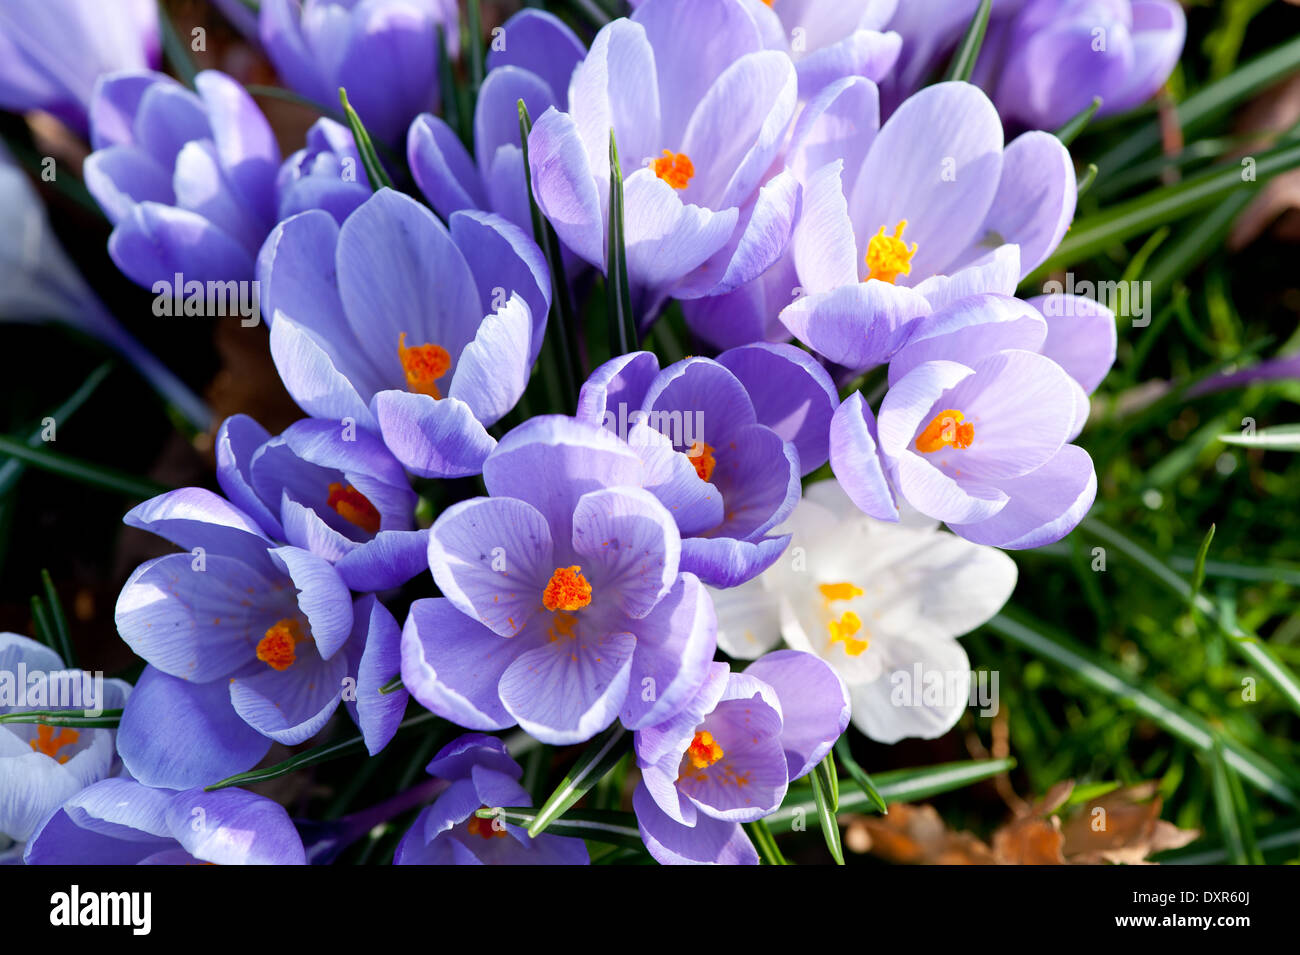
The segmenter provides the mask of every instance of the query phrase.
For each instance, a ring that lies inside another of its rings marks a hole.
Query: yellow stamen
[[[685,189],[695,173],[693,164],[688,156],[683,153],[675,153],[669,150],[665,149],[661,158],[653,159],[650,165],[655,174],[674,188],[680,190]]]
[[[913,242],[910,251],[902,239],[902,235],[907,225],[907,220],[900,220],[892,236],[885,235],[885,227],[881,226],[877,234],[870,239],[865,260],[869,270],[868,279],[875,279],[894,284],[899,274],[910,274],[911,260],[917,250],[917,244]]]
[[[686,452],[687,456],[701,480],[708,482],[717,465],[713,453],[713,447],[701,441],[692,442],[691,448]]]
[[[842,601],[849,600],[862,595],[864,591],[850,582],[822,584],[818,586],[819,591],[827,601]]]
[[[831,644],[838,642],[843,643],[845,651],[848,655],[857,657],[869,647],[869,641],[854,639],[854,635],[862,629],[861,621],[857,614],[850,611],[845,611],[838,620],[833,620],[828,623]]]
[[[257,659],[265,663],[276,671],[285,671],[296,661],[296,645],[311,638],[302,633],[302,629],[298,619],[284,618],[272,625],[258,644],[256,650]]]
[[[372,534],[377,533],[381,526],[381,516],[377,510],[365,496],[350,484],[344,485],[338,482],[331,482],[329,486],[328,506],[351,523]]]
[[[543,604],[548,611],[578,611],[591,603],[592,587],[581,573],[581,566],[576,565],[565,568],[556,568],[543,593]]]
[[[717,743],[708,731],[697,731],[694,736],[688,748],[686,755],[693,767],[698,770],[706,769],[721,760],[725,754],[722,747]]]
[[[39,724],[37,730],[37,736],[29,742],[32,750],[55,759],[61,764],[67,763],[70,758],[69,754],[59,755],[59,750],[66,746],[76,743],[80,735],[78,731],[68,728],[60,728],[56,734],[54,727],[44,724]]]
[[[955,409],[947,409],[939,412],[916,439],[915,444],[917,450],[923,453],[931,453],[949,447],[964,449],[970,446],[973,441],[974,433],[973,423],[965,422],[963,413]]]
[[[436,381],[447,373],[451,367],[451,359],[447,350],[438,345],[428,343],[408,348],[405,344],[406,332],[399,334],[399,357],[403,367],[408,390],[415,393],[425,394],[437,399],[442,397]]]

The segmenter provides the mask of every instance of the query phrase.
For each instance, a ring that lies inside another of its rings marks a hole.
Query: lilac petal
[[[647,389],[643,408],[653,413],[645,422],[669,437],[675,446],[687,451],[695,442],[704,442],[720,448],[742,430],[757,422],[753,403],[743,384],[729,370],[712,359],[693,357],[677,362],[662,370]]]
[[[267,752],[272,741],[253,730],[235,713],[226,681],[196,684],[167,675],[152,667],[146,667],[127,702],[117,734],[118,751],[131,776],[148,786],[177,789],[210,784],[253,767]]]
[[[1001,482],[1001,487],[1009,497],[1007,505],[996,515],[979,522],[949,524],[952,530],[968,540],[1008,549],[1028,549],[1055,542],[1073,530],[1090,509],[1096,494],[1096,475],[1091,459],[1084,450],[1074,445],[1066,445],[1046,464],[1029,474]]]
[[[548,109],[534,124],[529,136],[529,157],[532,188],[538,207],[552,225],[563,244],[592,265],[604,268],[606,234],[601,199],[596,187],[592,167],[574,120],[569,114]]]
[[[895,463],[895,482],[901,497],[922,513],[937,520],[959,523],[981,521],[999,512],[1008,501],[1008,495],[999,488],[970,481],[959,482],[912,451],[906,451]]]
[[[1106,26],[1096,26],[1087,20],[1064,17],[1030,32],[1011,45],[994,92],[999,108],[1007,118],[1035,128],[1054,128],[1088,106],[1096,91],[1107,91],[1120,85],[1134,62],[1132,40],[1122,21],[1103,8],[1099,11]],[[1098,28],[1106,41],[1098,44]]]
[[[677,579],[680,550],[680,538],[672,517],[662,504],[649,492],[638,488],[613,488],[593,491],[579,499],[573,515],[573,548],[577,556],[585,561],[586,576],[597,594],[613,593],[620,611],[633,619],[645,617],[668,592]],[[540,520],[541,516],[533,509],[522,505]]]
[[[752,541],[785,520],[799,500],[801,487],[798,454],[794,447],[763,425],[753,424],[733,432],[730,440],[716,450],[717,463],[711,481],[722,493],[726,510],[725,520],[710,534]]]
[[[1019,245],[1022,276],[1031,273],[1056,249],[1073,219],[1077,196],[1077,186],[1072,159],[1066,147],[1051,133],[1032,131],[1022,135],[1008,145],[1004,153],[1001,177],[984,229],[995,234],[999,243],[1013,243]]]
[[[519,146],[521,133],[517,103],[522,99],[530,117],[537,117],[558,104],[548,84],[536,74],[517,67],[507,65],[491,71],[483,80],[475,106],[473,138],[477,163],[480,170],[487,170],[493,157],[501,146]]]
[[[482,209],[487,205],[483,182],[472,158],[453,130],[439,117],[426,113],[417,117],[409,128],[407,140],[407,158],[415,181],[436,212],[445,219],[460,209]]]
[[[134,123],[144,96],[154,85],[172,85],[179,88],[180,84],[165,74],[143,70],[124,70],[103,75],[97,79],[89,110],[91,148],[97,151],[116,145],[136,145]]]
[[[354,607],[355,628],[350,642],[360,642],[364,647],[357,670],[356,698],[355,705],[357,721],[369,754],[373,756],[385,747],[395,734],[404,714],[411,693],[404,687],[383,695],[379,690],[401,673],[401,629],[391,613],[372,593],[358,599]]]
[[[1051,294],[1028,299],[1028,304],[1037,309],[1047,320],[1047,335],[1040,351],[1061,366],[1090,395],[1109,372],[1115,360],[1117,337],[1115,315],[1111,310],[1093,299],[1075,295]]]
[[[292,612],[292,603],[276,600],[270,581],[241,561],[215,554],[207,557],[200,571],[190,554],[172,554],[143,563],[130,577],[119,596],[115,611],[115,621],[121,636],[134,652],[162,671],[184,679],[205,682],[218,679],[238,670],[253,658],[252,650],[275,618],[267,619],[281,602],[283,613]]]
[[[850,703],[848,691],[842,680],[825,662],[815,655],[792,650],[781,650],[767,654],[745,669],[745,673],[765,682],[775,690],[782,703],[781,743],[784,748],[791,781],[802,777],[824,758],[847,727],[850,715]]]
[[[321,102],[329,102],[329,91],[313,51],[306,42],[300,24],[302,7],[291,0],[262,0],[259,31],[261,41],[282,80],[287,86]]]
[[[803,295],[815,295],[858,284],[859,279],[858,250],[842,182],[843,160],[836,159],[812,172],[804,184],[802,212],[793,232],[791,242],[791,255]]]
[[[257,495],[249,483],[249,466],[255,452],[270,439],[269,433],[255,419],[243,414],[236,414],[225,419],[219,428],[215,444],[217,480],[227,498],[243,511],[254,518],[267,535],[282,537],[283,530],[277,517]]]
[[[497,687],[503,673],[530,644],[522,638],[511,640],[502,638],[459,611],[447,600],[440,598],[414,600],[403,630],[401,648],[401,673],[404,685],[415,699],[435,714],[471,729],[494,730],[514,725],[516,719],[502,706]]]
[[[381,531],[371,540],[352,550],[335,563],[335,569],[349,589],[362,593],[387,590],[402,585],[427,569],[428,530],[396,531]]]
[[[703,815],[699,816],[694,827],[686,827],[669,818],[652,799],[643,784],[634,791],[633,800],[641,835],[650,854],[662,864],[758,865],[759,856],[740,824],[711,818]]]
[[[1133,62],[1120,87],[1106,98],[1102,111],[1107,114],[1124,112],[1137,106],[1153,96],[1169,77],[1182,51],[1186,34],[1186,17],[1180,5],[1172,0],[1132,0],[1132,18]]]
[[[717,361],[729,370],[745,387],[753,404],[758,423],[769,427],[784,440],[793,443],[798,451],[802,474],[807,475],[825,463],[829,453],[828,430],[838,402],[838,395],[830,376],[822,366],[805,351],[786,344],[758,343],[728,350],[719,355]]]
[[[212,792],[192,789],[176,794],[167,809],[167,826],[187,852],[195,858],[215,865],[307,865],[302,840],[284,808],[268,798],[235,788],[228,788]]]
[[[645,396],[651,383],[660,370],[658,360],[652,351],[636,351],[615,357],[596,368],[581,388],[575,417],[581,420],[597,423],[626,439],[630,430],[629,415],[643,408]]]
[[[874,82],[883,79],[889,74],[897,60],[902,47],[902,36],[893,32],[883,33],[871,30],[857,30],[837,43],[814,51],[797,63],[800,95],[802,99],[811,97],[831,83],[844,77],[863,77]]]
[[[725,751],[724,760],[702,770],[683,773],[676,786],[704,816],[736,822],[750,822],[774,811],[784,798],[788,785],[788,768],[780,737],[781,715],[760,697],[727,700],[723,699],[702,725]],[[736,784],[737,776],[746,781],[743,787]],[[741,675],[732,674],[729,684]]]
[[[0,672],[14,673],[19,663],[23,663],[29,672],[57,670],[64,670],[64,662],[56,652],[38,641],[14,633],[0,632]],[[3,712],[9,712],[9,706],[5,705]]]
[[[499,50],[494,45],[487,58],[487,66],[489,71],[508,65],[519,67],[537,75],[548,85],[557,104],[563,108],[567,103],[569,83],[573,69],[585,56],[586,50],[581,41],[565,23],[553,14],[539,9],[525,8],[509,18],[503,26],[502,46]]]
[[[628,435],[628,444],[640,457],[645,467],[642,484],[669,510],[681,535],[707,532],[723,523],[725,512],[723,496],[715,486],[701,479],[690,457],[674,448],[671,439],[646,423],[638,421]]]
[[[631,174],[624,182],[625,240],[629,280],[640,287],[654,289],[676,282],[703,264],[726,244],[736,228],[740,211],[733,207],[717,211],[683,202],[675,189],[648,168],[642,168]]]
[[[512,294],[505,306],[484,318],[474,339],[462,350],[447,396],[465,403],[479,422],[486,427],[494,424],[515,406],[528,384],[536,351],[533,345],[533,322],[529,307],[518,294]]]
[[[876,437],[876,421],[860,392],[853,392],[836,410],[830,428],[830,461],[833,473],[855,506],[868,515],[882,521],[898,521],[899,512],[881,460]]]
[[[706,343],[719,350],[759,341],[781,342],[789,339],[789,333],[778,319],[779,311],[799,294],[798,280],[788,248],[786,253],[761,276],[734,291],[682,302],[684,317],[689,328]]]
[[[952,275],[935,275],[925,279],[914,287],[917,292],[925,297],[936,311],[970,295],[985,293],[1013,296],[1020,281],[1020,250],[1015,244],[1003,244],[976,262],[958,269]]]
[[[274,189],[280,158],[279,149],[269,124],[253,100],[239,83],[224,74],[214,70],[204,70],[195,77],[195,87],[207,110],[218,154],[236,189],[249,205],[254,217],[271,215],[276,207]]]
[[[372,404],[373,415],[388,447],[407,469],[423,477],[463,477],[479,473],[496,442],[486,431],[465,402],[455,398],[434,399],[430,396],[388,389],[375,394]]]
[[[173,843],[166,821],[166,811],[173,794],[166,790],[154,789],[127,778],[111,778],[97,782],[71,797],[37,829],[28,842],[24,857],[27,865],[131,865]]]
[[[533,614],[542,610],[541,595],[556,566],[551,531],[543,515],[525,501],[504,497],[465,500],[445,510],[431,528],[428,558],[438,588],[457,609],[504,637],[519,635]]]
[[[708,662],[703,680],[685,703],[674,715],[664,721],[636,730],[635,749],[638,765],[644,770],[652,769],[657,764],[671,763],[672,774],[667,781],[670,786],[675,782],[678,764],[693,736],[695,729],[715,707],[726,690],[730,672],[729,664],[722,662]]]
[[[145,150],[133,145],[114,145],[93,153],[86,159],[83,172],[87,188],[103,210],[109,221],[115,225],[128,218],[137,203],[151,201],[166,205],[174,202],[175,196],[173,190],[170,169],[162,166]]]
[[[622,706],[621,720],[628,729],[639,730],[660,723],[682,709],[696,695],[707,676],[715,649],[716,619],[707,591],[693,574],[681,574],[670,591],[650,613],[635,623],[636,644],[627,697]]]
[[[693,573],[709,586],[723,588],[736,586],[756,577],[778,560],[791,539],[789,534],[777,537],[767,537],[757,541],[741,541],[726,537],[714,538],[691,537],[683,540],[680,571]]]
[[[481,766],[516,780],[522,777],[522,767],[511,757],[505,744],[500,738],[480,733],[467,733],[458,737],[440,750],[426,768],[429,775],[446,780],[468,779],[474,766]]]
[[[333,564],[357,549],[360,545],[326,522],[325,518],[317,511],[292,499],[287,488],[282,495],[281,516],[285,529],[284,538],[288,543],[323,558]]]
[[[298,607],[308,620],[313,638],[322,658],[329,659],[344,645],[353,625],[351,597],[346,586],[339,577],[337,572],[326,560],[297,547],[286,546],[272,549],[269,553],[276,565],[289,576],[298,592],[297,599]]]
[[[182,488],[164,493],[137,506],[124,516],[123,523],[162,537],[187,550],[201,547],[210,552],[239,559],[260,572],[270,573],[272,569],[267,552],[271,542],[251,518],[223,498],[203,488]]]
[[[571,521],[578,499],[589,491],[616,486],[639,486],[644,470],[638,455],[620,439],[599,426],[556,415],[534,417],[509,432],[483,464],[483,477],[489,494],[495,497],[514,497],[532,504],[544,515],[557,542],[571,540]]]
[[[889,360],[907,340],[914,320],[928,313],[931,307],[922,296],[911,289],[874,280],[843,286],[832,291],[799,298],[780,313],[781,321],[795,337],[830,360],[855,370],[865,369]]]
[[[270,342],[272,357],[286,389],[302,409],[313,416],[351,423],[373,430],[379,428],[376,418],[352,380],[341,371],[331,352],[332,348],[314,333],[282,312],[277,312],[271,329]]]
[[[1049,326],[1032,305],[1006,295],[979,294],[964,297],[922,318],[915,323],[907,344],[891,359],[888,382],[892,385],[924,361],[954,359],[970,366],[995,352],[1007,349],[1039,351],[1048,335]]]
[[[586,633],[580,621],[572,637],[547,642],[524,651],[504,670],[498,687],[502,703],[523,729],[543,743],[565,745],[585,741],[604,729],[618,714],[628,694],[630,673],[637,640],[631,633]]]
[[[472,210],[451,215],[449,226],[453,240],[464,256],[476,281],[480,298],[487,311],[498,311],[507,305],[512,293],[521,296],[530,310],[532,334],[528,352],[532,360],[536,359],[546,327],[546,319],[551,303],[551,283],[545,257],[532,238],[519,227],[501,216]]]
[[[257,219],[234,188],[212,142],[205,140],[186,143],[177,155],[172,180],[176,207],[197,213],[249,251],[258,248],[266,235],[267,224]]]
[[[352,7],[347,47],[335,74],[337,84],[349,90],[353,104],[375,138],[387,144],[397,144],[412,116],[436,106],[438,91],[438,65],[436,22],[425,5],[363,3]],[[454,18],[450,18],[448,33],[456,34]]]
[[[170,280],[177,273],[185,274],[187,281],[225,281],[250,279],[254,271],[254,262],[247,249],[204,217],[191,211],[150,201],[132,206],[128,216],[118,224],[109,240],[109,254],[121,271],[138,284],[149,287],[162,280]]]
[[[840,175],[834,177],[847,216],[847,204],[843,197],[851,193],[858,173],[879,130],[879,93],[874,83],[857,77],[842,79],[829,85],[807,104],[797,119],[787,154],[789,167],[801,182],[811,185],[812,176],[837,161]]]
[[[914,636],[895,636],[882,644],[885,672],[871,682],[850,686],[853,725],[872,739],[884,743],[894,743],[909,737],[932,739],[942,736],[955,725],[968,704],[970,663],[961,644],[957,640],[935,638],[921,633]],[[956,692],[939,694],[940,700],[926,699],[923,681],[918,687],[917,673],[923,676],[930,674],[960,674],[963,679]],[[908,676],[913,698],[900,703],[899,682],[895,673]]]
[[[228,685],[233,708],[245,722],[260,733],[284,745],[296,745],[314,737],[332,717],[341,699],[348,673],[348,661],[343,653],[327,661],[309,649],[300,653],[294,663],[282,672],[266,667],[247,675],[236,676]]]
[[[935,404],[943,394],[974,374],[973,369],[956,361],[936,360],[917,366],[891,385],[881,403],[878,415],[877,441],[885,458],[892,459],[907,452],[914,438],[928,421]]]

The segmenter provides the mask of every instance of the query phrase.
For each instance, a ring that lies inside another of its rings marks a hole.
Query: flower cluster
[[[117,729],[0,728],[0,834],[25,847],[25,861],[296,863],[323,858],[324,835],[263,797],[212,785],[257,766],[273,747],[320,741],[342,703],[372,756],[391,743],[407,710],[468,730],[429,762],[423,810],[394,852],[397,864],[587,863],[580,829],[531,833],[523,819],[547,793],[526,788],[515,755],[537,745],[623,747],[617,775],[646,851],[662,863],[757,863],[748,828],[781,808],[850,726],[880,743],[946,733],[964,712],[972,667],[957,639],[998,612],[1017,582],[1010,551],[1061,540],[1089,511],[1098,482],[1078,437],[1116,352],[1114,315],[1088,298],[1019,299],[1016,286],[1054,252],[1073,219],[1078,185],[1069,150],[1048,131],[1101,95],[1109,112],[1146,101],[1169,74],[1183,35],[1169,0],[1000,2],[972,81],[922,82],[961,36],[975,3],[649,0],[586,36],[551,13],[525,9],[495,33],[470,113],[443,84],[463,70],[456,5],[445,0],[262,0],[257,34],[284,85],[331,112],[346,87],[349,125],[321,117],[285,160],[267,116],[239,81],[209,69],[188,85],[156,71],[156,34],[80,23],[97,52],[46,75],[57,3],[0,37],[0,105],[54,111],[90,135],[84,181],[112,225],[108,255],[133,282],[257,282],[275,370],[305,417],[276,434],[238,413],[215,429],[215,489],[183,487],[138,504],[124,520],[181,548],[137,566],[116,600],[116,631],[146,666],[133,687],[114,684],[108,705],[123,709]],[[899,703],[896,674],[958,673],[957,693]],[[50,673],[64,665],[32,640],[4,634],[0,658]],[[1111,42],[1091,53],[1094,26]]]

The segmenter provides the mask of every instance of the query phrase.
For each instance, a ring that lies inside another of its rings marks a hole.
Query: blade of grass
[[[49,623],[52,628],[51,637],[55,644],[54,648],[59,654],[65,667],[70,669],[77,668],[66,617],[48,569],[42,569],[41,576],[46,606],[48,610]]]
[[[743,825],[759,853],[763,865],[789,865],[776,843],[774,836],[764,819],[759,819]]]
[[[0,724],[12,723],[21,724],[38,723],[51,726],[94,728],[104,727],[110,728],[119,726],[122,713],[122,709],[105,709],[97,716],[75,715],[73,711],[61,710],[31,710],[0,714]]]
[[[1085,169],[1083,174],[1079,179],[1077,185],[1077,197],[1081,197],[1091,188],[1095,181],[1098,173],[1098,166],[1094,163],[1089,163]]]
[[[1094,96],[1090,104],[1070,119],[1056,131],[1055,135],[1062,144],[1068,146],[1087,126],[1102,104],[1101,98]],[[1095,164],[1093,167],[1095,175]]]
[[[339,87],[339,97],[347,123],[352,133],[362,163],[373,191],[377,192],[383,187],[392,188],[393,184],[377,154],[373,141],[359,116],[350,104],[345,87]]]
[[[632,313],[624,234],[623,182],[615,134],[611,127],[609,143],[610,182],[608,242],[606,277],[608,322],[609,320],[611,357],[627,354],[636,348],[638,338],[635,319]]]
[[[196,68],[170,17],[166,4],[159,0],[158,5],[158,22],[164,54],[179,79],[193,91],[195,87]]]
[[[1260,430],[1250,435],[1230,432],[1220,436],[1219,440],[1225,443],[1244,447],[1278,451],[1300,451],[1300,425],[1283,425]]]
[[[883,815],[888,814],[888,805],[877,789],[871,778],[860,766],[852,756],[848,742],[847,735],[842,735],[835,745],[834,751],[837,758],[849,775],[867,797],[873,807]]]
[[[545,829],[551,834],[573,837],[644,850],[644,844],[641,838],[635,815],[629,812],[601,810],[571,810],[561,818],[547,823]],[[537,823],[540,811],[532,808],[519,807],[482,808],[475,814],[480,818],[489,819],[500,817],[506,821],[529,830]]]
[[[1206,533],[1198,550],[1193,575],[1189,604],[1194,605],[1199,597],[1205,577],[1205,567],[1208,553],[1216,531],[1216,525],[1212,523]]]
[[[35,448],[6,436],[0,436],[0,455],[5,455],[57,475],[132,498],[146,499],[168,490],[166,486],[113,469],[88,463],[64,454],[43,448]]]
[[[612,726],[594,739],[536,814],[528,828],[529,835],[534,838],[543,832],[583,796],[618,763],[626,751],[626,729],[616,721]]]
[[[817,817],[829,851],[837,865],[845,865],[837,816],[838,803],[830,781],[824,773],[824,760],[809,776],[811,781],[815,800]]]
[[[986,33],[993,0],[982,0],[952,58],[944,80],[951,81],[969,82],[977,61]]]

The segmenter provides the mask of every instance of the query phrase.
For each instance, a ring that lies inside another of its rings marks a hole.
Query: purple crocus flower
[[[234,787],[208,792],[197,788],[179,792],[147,786],[130,779],[106,779],[79,791],[47,818],[26,846],[25,861],[31,865],[306,865],[303,843],[284,808],[269,799]]]
[[[373,597],[361,599],[355,609],[347,586],[327,559],[295,546],[276,546],[253,518],[216,494],[200,488],[182,488],[146,501],[127,514],[124,522],[170,540],[185,550],[145,562],[133,572],[117,600],[116,621],[120,636],[148,663],[123,713],[117,747],[131,775],[147,785],[178,789],[211,783],[257,764],[274,740],[291,746],[315,736],[352,688],[369,702],[355,711],[372,746],[385,743],[397,726],[392,713],[382,706],[370,706],[395,657],[397,624]]]
[[[646,466],[626,443],[598,426],[557,415],[534,418],[508,433],[484,463],[483,478],[490,496],[468,500],[445,510],[432,527],[429,556],[433,577],[444,597],[414,601],[402,635],[403,685],[428,709],[467,728],[490,731],[518,724],[540,741],[558,745],[585,741],[619,718],[629,730],[670,718],[695,693],[716,647],[714,611],[697,576],[679,571],[682,544],[671,512],[645,488]],[[686,488],[678,498],[688,507],[693,489]]]
[[[1096,475],[1089,455],[1071,442],[1082,429],[1088,414],[1087,394],[1097,386],[1115,358],[1114,315],[1091,300],[1061,294],[1035,301],[1054,317],[1046,319],[1033,304],[994,294],[964,298],[918,321],[910,340],[889,365],[889,388],[875,417],[858,392],[850,396],[836,413],[831,430],[831,465],[845,491],[863,512],[882,520],[899,520],[895,495],[970,541],[1013,550],[1036,547],[1058,540],[1071,531],[1088,511],[1096,494]]]
[[[85,183],[114,226],[108,248],[113,261],[131,280],[149,288],[162,281],[170,286],[178,272],[189,282],[251,280],[257,251],[277,218],[276,180],[281,154],[264,115],[240,84],[222,73],[209,69],[197,75],[193,92],[161,73],[119,72],[101,78],[91,106],[91,139],[95,152],[85,161]]]
[[[22,112],[35,109],[49,111],[83,136],[87,131],[87,115],[98,76],[122,70],[144,70],[158,67],[160,51],[157,4],[152,0],[125,0],[109,5],[94,0],[40,0],[36,2],[4,3],[0,8],[0,109]]]
[[[671,719],[636,732],[635,751],[642,778],[632,798],[641,834],[650,854],[663,864],[758,864],[758,854],[740,824],[759,819],[780,807],[789,783],[809,773],[826,755],[849,723],[850,701],[844,684],[826,662],[807,652],[784,650],[766,654],[741,673],[732,673],[726,663],[712,663],[707,679],[686,707]]]
[[[321,118],[308,130],[305,147],[292,154],[282,165],[277,178],[278,219],[282,220],[311,209],[322,209],[332,215],[340,224],[373,193],[369,179],[362,164],[351,131],[333,120]]]
[[[479,91],[475,109],[473,157],[446,122],[428,112],[417,117],[408,130],[407,156],[414,178],[434,209],[445,219],[460,209],[477,209],[496,212],[531,235],[532,225],[527,193],[517,103],[522,99],[534,119],[552,107],[566,111],[571,72],[587,52],[571,29],[551,13],[525,8],[507,20],[487,59],[488,72]]]
[[[603,270],[606,266],[610,132],[615,132],[624,184],[624,234],[634,309],[643,319],[653,316],[667,297],[694,298],[732,290],[760,275],[784,250],[798,206],[799,190],[791,175],[771,172],[797,104],[797,74],[788,54],[768,48],[753,5],[738,0],[648,0],[628,19],[615,20],[600,30],[569,84],[569,113],[553,109],[537,118],[528,142],[532,187],[539,206],[563,241],[578,256]]]
[[[372,135],[389,144],[397,143],[414,116],[437,106],[439,97],[437,29],[445,30],[447,56],[454,56],[459,44],[456,0],[262,0],[259,30],[265,50],[285,83],[299,93],[323,105],[337,104],[339,87],[347,88],[349,99]]]
[[[485,430],[509,411],[523,393],[542,341],[550,298],[550,282],[542,253],[527,235],[498,216],[473,210],[454,213],[447,227],[415,199],[384,188],[365,201],[341,226],[321,209],[304,212],[277,225],[261,251],[258,268],[264,312],[271,316],[271,354],[289,393],[308,414],[358,426],[382,437],[395,456],[413,473],[434,478],[476,474],[496,441]]]
[[[1013,293],[1018,280],[1042,262],[1058,244],[1073,216],[1077,190],[1070,155],[1053,135],[1028,132],[1003,149],[1002,125],[991,101],[975,86],[957,82],[934,84],[908,99],[877,132],[877,89],[867,80],[846,78],[831,85],[804,111],[794,132],[789,163],[804,185],[804,207],[790,247],[803,295],[783,310],[780,319],[797,339],[836,363],[858,370],[887,361],[907,340],[915,320],[961,296],[979,292]]]
[[[0,724],[0,843],[25,842],[41,821],[68,798],[86,786],[112,774],[120,765],[116,758],[113,728],[57,727],[35,723]],[[40,710],[57,710],[93,716],[106,709],[121,707],[131,691],[129,684],[66,667],[57,653],[40,643],[15,633],[0,633],[0,713]],[[0,862],[8,850],[0,849]]]
[[[1055,129],[1100,97],[1102,101],[1098,116],[1127,112],[1152,97],[1167,80],[1181,53],[1186,35],[1186,17],[1176,0],[1028,0],[1016,15],[992,23],[974,79],[990,91],[1004,120],[1032,128]]]
[[[757,344],[726,351],[718,359],[690,358],[660,370],[656,356],[644,351],[615,358],[597,369],[580,392],[578,418],[600,424],[624,438],[658,476],[645,486],[671,506],[682,536],[681,567],[712,586],[730,587],[751,579],[780,556],[789,537],[767,535],[788,516],[800,497],[800,477],[820,467],[828,457],[827,428],[839,399],[829,375],[809,354],[790,345]],[[712,504],[708,510],[673,508],[673,495],[684,484],[692,486]]]
[[[523,828],[502,821],[477,818],[476,812],[483,807],[531,807],[533,799],[519,783],[523,769],[510,757],[502,740],[479,733],[464,734],[443,748],[428,765],[426,772],[450,784],[431,805],[422,811],[397,848],[394,858],[395,865],[586,865],[589,859],[585,844],[579,839],[545,834],[532,839]]]
[[[417,498],[402,467],[376,435],[333,421],[304,418],[274,438],[245,414],[224,420],[216,440],[217,478],[228,498],[254,519],[268,538],[307,550],[331,562],[348,588],[361,592],[389,589],[405,582],[425,569],[428,532],[415,529],[414,510]]]

